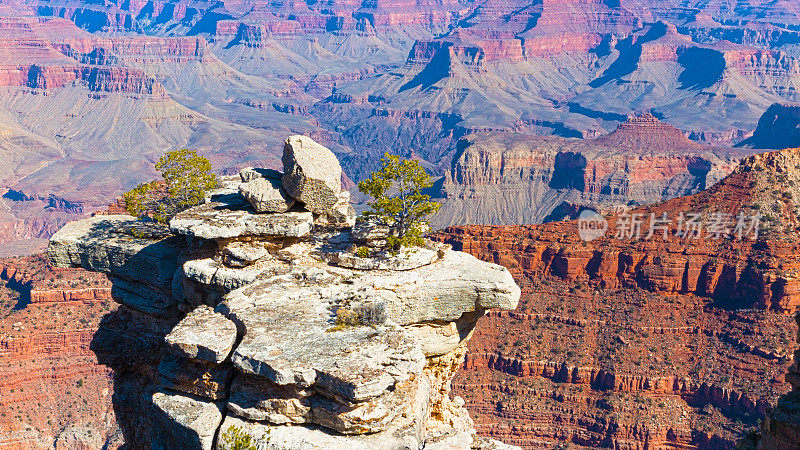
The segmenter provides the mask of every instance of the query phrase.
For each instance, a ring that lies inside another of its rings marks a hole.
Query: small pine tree
[[[143,183],[123,195],[127,211],[131,214],[138,217],[150,217],[161,223],[166,223],[177,213],[202,202],[207,191],[218,187],[218,182],[215,174],[211,173],[211,164],[207,158],[200,156],[193,150],[182,149],[168,152],[160,158],[155,167],[162,175],[163,183],[155,182]]]
[[[391,230],[386,243],[389,250],[396,252],[403,247],[419,246],[423,244],[423,234],[427,224],[423,218],[438,211],[441,204],[430,200],[430,196],[422,194],[422,190],[433,185],[431,178],[416,160],[400,160],[399,156],[386,153],[381,160],[382,166],[381,170],[372,173],[371,177],[358,183],[358,187],[361,192],[372,197],[371,210],[363,214],[372,217]],[[397,190],[397,195],[389,196],[393,190]]]

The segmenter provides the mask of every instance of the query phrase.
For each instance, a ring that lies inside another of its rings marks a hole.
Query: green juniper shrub
[[[401,161],[400,157],[386,153],[381,160],[382,166],[381,170],[372,173],[371,177],[360,182],[358,187],[361,192],[372,197],[373,201],[369,203],[371,209],[363,214],[373,218],[391,230],[387,240],[387,250],[397,253],[402,247],[423,246],[423,235],[427,227],[425,217],[438,211],[440,204],[431,200],[430,196],[422,193],[424,189],[431,187],[433,183],[430,177],[418,161],[407,159]],[[391,194],[396,191],[396,195]]]
[[[126,209],[130,214],[142,218],[151,218],[161,223],[166,223],[176,214],[190,207],[200,204],[203,200],[207,191],[219,187],[216,175],[211,172],[211,163],[207,158],[200,156],[193,150],[182,149],[170,151],[160,158],[154,167],[162,174],[163,182],[155,181],[141,184],[123,195]]]

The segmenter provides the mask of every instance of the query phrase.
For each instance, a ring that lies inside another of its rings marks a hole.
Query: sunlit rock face
[[[350,224],[333,213],[340,205],[330,178],[319,174],[319,162],[337,161],[330,151],[307,138],[294,137],[287,140],[287,165],[296,164],[291,176],[283,176],[283,187],[297,202],[288,212],[259,212],[239,194],[239,185],[252,182],[248,173],[222,180],[224,187],[206,203],[177,214],[166,228],[121,215],[98,216],[70,223],[52,237],[48,253],[55,266],[78,266],[108,274],[113,284],[112,295],[121,304],[119,312],[106,316],[91,345],[101,360],[115,370],[114,407],[127,444],[153,444],[211,448],[231,426],[241,427],[267,448],[443,448],[460,447],[503,448],[501,443],[477,437],[462,399],[450,397],[450,381],[463,362],[467,344],[477,320],[489,309],[515,309],[521,293],[508,270],[430,241],[424,247],[396,255],[358,256]],[[303,139],[313,152],[299,159],[291,146]],[[321,199],[310,212],[305,204]],[[338,210],[346,218],[348,209]]]

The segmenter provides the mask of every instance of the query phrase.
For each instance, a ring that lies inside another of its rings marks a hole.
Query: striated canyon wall
[[[111,406],[112,386],[111,370],[100,364],[90,345],[102,317],[115,309],[110,296],[111,286],[105,276],[80,269],[52,269],[42,255],[24,258],[7,258],[0,260],[0,278],[4,281],[0,291],[0,417],[0,449],[19,449],[80,446],[99,448],[106,442],[113,442],[116,424]]]
[[[508,268],[522,288],[522,299],[516,311],[490,313],[476,328],[463,369],[454,379],[454,390],[465,399],[481,433],[524,447],[550,447],[566,443],[594,447],[635,448],[643,447],[732,448],[756,431],[758,423],[789,388],[783,380],[796,346],[798,295],[797,186],[800,148],[747,157],[723,181],[697,194],[615,213],[603,213],[608,226],[606,235],[590,241],[580,239],[577,220],[530,226],[484,227],[475,226],[447,228],[436,239]],[[716,239],[705,233],[699,240],[677,235],[679,214],[750,214],[764,214],[758,239]],[[619,225],[637,213],[643,220],[641,238],[616,236]],[[674,220],[666,232],[647,237],[651,214],[660,218],[665,212]],[[785,416],[777,412],[773,431],[786,440]]]
[[[612,133],[591,140],[573,141],[498,133],[470,136],[461,140],[458,151],[442,185],[443,207],[432,223],[442,226],[454,223],[487,224],[524,224],[558,220],[572,212],[578,206],[590,206],[607,209],[622,205],[651,203],[690,194],[709,187],[733,171],[739,158],[753,151],[707,147],[687,139],[679,130],[660,121],[651,115],[629,118]]]

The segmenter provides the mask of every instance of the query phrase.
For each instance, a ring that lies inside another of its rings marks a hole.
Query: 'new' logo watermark
[[[604,236],[608,229],[608,223],[605,218],[594,210],[587,209],[582,211],[579,216],[578,223],[578,230],[580,238],[584,241],[589,242]]]

